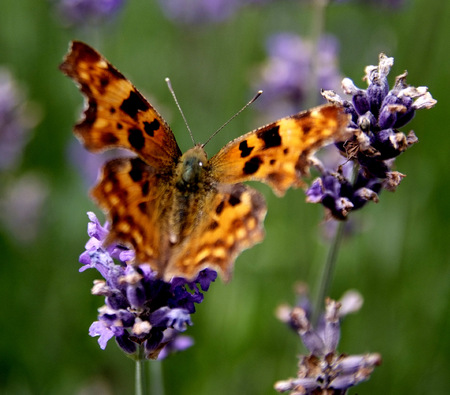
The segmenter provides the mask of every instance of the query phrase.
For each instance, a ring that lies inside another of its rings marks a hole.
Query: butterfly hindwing
[[[111,230],[106,243],[118,241],[132,247],[136,252],[136,261],[141,262],[147,262],[153,264],[158,261],[160,255],[161,241],[165,220],[159,213],[162,199],[169,197],[170,189],[165,187],[166,183],[155,172],[153,168],[138,158],[119,158],[107,162],[104,166],[98,183],[91,192],[92,196],[103,210],[108,213],[111,223]]]
[[[175,248],[166,268],[166,278],[181,275],[186,278],[193,278],[201,270],[208,267],[220,272],[225,281],[230,279],[232,268],[232,263],[242,251],[262,241],[264,234],[263,222],[266,214],[266,204],[264,198],[258,191],[243,184],[236,184],[232,185],[218,185],[218,191],[208,201],[207,206],[208,210],[199,217],[197,225],[193,228],[190,237],[186,239]]]

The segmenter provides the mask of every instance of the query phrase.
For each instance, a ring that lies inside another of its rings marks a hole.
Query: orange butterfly
[[[96,152],[119,147],[133,151],[138,157],[110,160],[104,167],[98,183],[92,190],[92,196],[109,217],[112,228],[107,242],[122,241],[135,249],[137,263],[148,263],[166,280],[177,275],[191,280],[203,269],[208,267],[221,272],[225,280],[229,279],[235,258],[244,250],[261,241],[264,236],[263,222],[266,212],[265,200],[259,192],[241,183],[248,180],[256,180],[268,183],[279,197],[289,188],[303,186],[301,177],[308,174],[311,154],[324,145],[345,138],[348,119],[342,108],[334,105],[326,105],[293,115],[257,129],[230,142],[209,160],[202,145],[198,144],[182,155],[171,129],[159,114],[124,76],[96,51],[82,42],[74,41],[60,69],[78,84],[87,101],[84,117],[75,127],[74,132],[89,151]]]

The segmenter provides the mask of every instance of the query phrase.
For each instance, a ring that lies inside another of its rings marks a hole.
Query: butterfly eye
[[[199,167],[203,167],[203,162],[201,161],[199,161],[198,164]]]

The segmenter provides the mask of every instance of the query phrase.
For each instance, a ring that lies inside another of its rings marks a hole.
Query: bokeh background
[[[93,280],[99,276],[93,271],[78,273],[78,258],[87,240],[87,210],[93,210],[103,218],[86,193],[95,180],[97,158],[85,157],[70,129],[81,113],[82,99],[76,87],[57,70],[71,39],[81,39],[97,48],[125,74],[169,121],[184,152],[192,143],[163,79],[169,75],[197,141],[203,141],[266,83],[262,70],[270,64],[269,51],[272,35],[287,32],[310,39],[315,26],[320,26],[313,8],[303,1],[171,1],[141,0],[109,2],[112,8],[101,17],[76,16],[74,10],[61,8],[63,1],[23,0],[2,0],[0,16],[0,160],[0,288],[1,296],[0,349],[0,394],[127,394],[133,392],[134,361],[125,357],[112,340],[103,352],[87,331],[103,301],[89,293]],[[379,204],[370,204],[352,216],[353,234],[344,241],[329,296],[338,298],[349,288],[360,290],[366,300],[361,311],[344,320],[339,351],[351,354],[381,352],[384,363],[374,371],[371,379],[349,392],[364,394],[448,394],[450,357],[449,145],[450,29],[450,2],[437,0],[341,1],[328,5],[321,31],[333,36],[336,59],[331,64],[362,87],[364,66],[376,63],[380,51],[396,58],[389,82],[406,69],[411,86],[427,85],[438,103],[435,109],[420,111],[403,132],[413,128],[420,142],[397,159],[397,170],[408,175],[395,193],[383,192]],[[294,282],[306,281],[314,291],[329,247],[322,228],[323,211],[320,206],[305,203],[302,190],[290,191],[279,200],[266,185],[255,185],[267,198],[266,240],[239,257],[231,283],[215,282],[192,317],[194,324],[186,333],[195,339],[195,346],[154,366],[161,370],[166,394],[274,394],[273,382],[296,375],[297,354],[304,351],[298,337],[275,318],[274,311],[281,302],[295,303]],[[264,100],[247,110],[208,144],[207,151],[211,156],[228,141],[266,122],[272,108],[282,112],[279,98],[267,88]],[[295,96],[297,111],[315,103],[310,97]],[[196,3],[210,11],[196,12]]]

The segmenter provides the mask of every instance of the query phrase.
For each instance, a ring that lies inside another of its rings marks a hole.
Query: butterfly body
[[[263,197],[258,191],[245,185],[242,181],[255,180],[269,184],[277,195],[282,196],[288,188],[303,186],[302,177],[307,174],[311,155],[323,145],[345,138],[348,119],[341,107],[329,105],[315,108],[277,121],[248,133],[230,142],[209,160],[202,145],[197,145],[182,154],[170,128],[159,114],[126,78],[95,50],[82,42],[74,42],[60,68],[79,85],[87,104],[83,118],[75,127],[74,132],[88,150],[95,152],[117,147],[127,149],[135,153],[137,157],[115,159],[104,164],[98,183],[92,190],[92,195],[111,220],[111,231],[107,242],[121,241],[136,249],[136,263],[149,263],[166,281],[176,275],[192,279],[204,268],[209,267],[219,271],[226,280],[230,277],[234,260],[245,249],[261,241],[264,236],[263,222],[266,214],[266,205]]]

